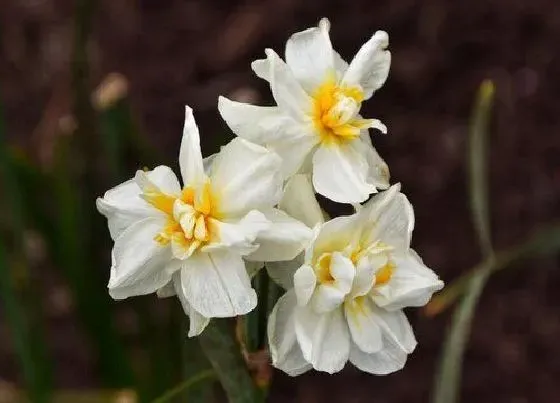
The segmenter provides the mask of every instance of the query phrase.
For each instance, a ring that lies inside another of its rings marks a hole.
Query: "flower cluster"
[[[400,369],[417,343],[402,308],[423,305],[444,285],[409,246],[414,223],[412,207],[397,185],[390,186],[388,167],[372,146],[368,129],[388,130],[379,120],[361,117],[360,105],[386,82],[391,59],[386,32],[378,31],[362,46],[349,65],[331,46],[328,20],[323,18],[318,26],[293,34],[286,44],[285,63],[272,49],[266,49],[266,58],[252,63],[255,74],[269,83],[277,106],[263,107],[240,103],[220,97],[218,103],[220,114],[237,137],[214,155],[202,159],[199,132],[191,111],[187,106],[179,160],[182,185],[170,168],[161,165],[150,171],[138,171],[135,177],[106,192],[97,202],[98,210],[107,217],[109,230],[114,243],[108,293],[116,300],[155,292],[159,297],[177,296],[190,320],[189,337],[200,334],[212,318],[242,316],[256,307],[257,297],[250,280],[255,268],[265,267],[270,277],[286,289],[269,317],[268,336],[273,365],[291,375],[298,375],[312,368],[331,373],[341,370],[348,360],[363,371],[382,375]],[[355,214],[327,220],[316,199],[315,192],[336,202],[354,204]]]

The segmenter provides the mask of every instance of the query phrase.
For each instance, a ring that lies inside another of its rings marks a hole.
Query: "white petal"
[[[296,79],[308,93],[312,93],[326,79],[328,75],[334,73],[334,65],[332,45],[329,36],[329,30],[328,23],[322,23],[317,27],[310,28],[292,35],[287,41],[285,55],[287,63]]]
[[[337,81],[341,81],[349,66],[347,62],[343,59],[339,53],[333,50],[334,67],[336,71],[336,75]]]
[[[313,364],[313,368],[319,371],[324,371],[332,374],[341,370],[344,366],[349,357],[350,345],[350,337],[348,331],[348,327],[343,317],[342,308],[325,314],[318,314],[314,312],[306,307],[296,307],[295,325],[296,335],[305,360]]]
[[[293,277],[293,281],[295,293],[297,297],[298,304],[302,306],[306,305],[309,301],[312,296],[315,289],[317,280],[314,271],[312,267],[308,265],[302,265],[295,273]]]
[[[319,285],[312,297],[311,301],[311,305],[315,311],[319,313],[332,311],[340,306],[351,289],[355,273],[355,269],[351,260],[344,256],[339,252],[332,253],[331,262],[329,269],[330,274],[333,279],[332,283]]]
[[[175,288],[173,281],[172,279],[171,281],[161,288],[157,290],[156,294],[158,298],[168,298],[176,295]]]
[[[302,252],[307,245],[312,235],[311,229],[304,224],[291,217],[283,211],[276,209],[262,210],[267,220],[272,224],[258,234],[256,241],[260,247],[253,253],[246,258],[250,260],[265,261],[284,261],[293,259]]]
[[[341,251],[357,243],[360,235],[361,224],[356,214],[349,216],[343,216],[337,217],[328,221],[319,228],[318,234],[313,244],[313,256],[317,257],[324,253],[336,251]]]
[[[347,144],[320,145],[313,157],[313,184],[317,192],[334,201],[341,203],[358,203],[367,199],[371,193],[377,192],[375,186],[367,182],[367,179],[369,167],[365,156],[358,152],[351,146]]]
[[[142,190],[135,179],[131,179],[107,191],[102,198],[98,198],[96,202],[98,210],[107,217],[110,234],[114,241],[127,227],[140,220],[148,217],[159,216],[163,216],[164,213],[156,209],[145,201],[141,196]],[[160,191],[170,195],[176,195],[180,193],[181,189],[178,180],[170,168],[163,166],[158,166],[154,170],[143,173],[141,170],[143,176]]]
[[[141,190],[134,180],[129,180],[106,192],[103,197],[96,200],[97,209],[102,215],[106,216],[111,237],[114,240],[127,228],[134,223],[148,217],[160,214],[140,197]]]
[[[256,60],[251,63],[251,67],[252,69],[258,77],[269,82],[270,82],[270,62],[268,58],[264,59],[260,59]]]
[[[265,146],[279,155],[282,159],[282,174],[283,178],[287,178],[305,169],[306,161],[311,158],[314,148],[318,143],[319,139],[314,132],[312,126],[293,123],[290,123],[283,127],[280,137],[275,141],[270,141]]]
[[[371,304],[372,310],[378,324],[382,330],[384,338],[384,340],[389,340],[405,353],[409,354],[413,352],[417,344],[412,328],[405,314],[400,310],[390,312],[373,304]]]
[[[292,260],[277,262],[266,262],[265,265],[268,274],[271,279],[276,283],[282,287],[287,290],[294,287],[294,275],[297,270],[303,265],[304,261],[304,254],[302,253]]]
[[[313,310],[319,314],[327,313],[340,308],[345,298],[346,294],[333,285],[327,284],[320,284],[316,289],[311,299],[309,305]]]
[[[212,187],[220,202],[219,205],[220,213],[227,217],[239,217],[254,209],[260,210],[270,208],[277,204],[282,194],[282,179],[280,174],[281,160],[277,155],[260,146],[248,142],[240,138],[236,138],[227,145],[223,147],[213,164],[211,181]]]
[[[272,141],[277,141],[282,137],[282,133],[286,125],[295,122],[278,107],[264,107],[233,101],[221,96],[218,98],[218,109],[222,117],[229,127],[236,135],[256,144],[265,145]]]
[[[367,236],[366,244],[370,244],[376,241],[381,241],[397,250],[404,251],[408,250],[410,243],[414,226],[414,214],[412,206],[405,195],[395,190],[396,188],[392,187],[383,193],[389,192],[388,196],[380,195],[379,200],[376,196],[365,205],[363,211],[359,214],[369,215],[367,221],[374,224]]]
[[[352,145],[356,151],[365,157],[369,167],[367,177],[367,181],[372,184],[378,189],[387,189],[390,185],[390,174],[389,169],[386,163],[379,155],[372,145],[371,140],[367,131],[364,131],[358,141],[353,142]]]
[[[248,213],[240,220],[231,220],[226,222],[210,219],[210,232],[215,239],[212,239],[210,244],[202,247],[202,251],[209,252],[223,250],[234,251],[241,256],[246,256],[256,251],[259,245],[256,242],[257,236],[268,228],[271,224],[265,216],[257,210],[253,210]]]
[[[350,292],[355,274],[355,268],[353,263],[350,259],[339,252],[333,252],[331,262],[330,272],[335,281],[334,282],[335,287],[345,294]]]
[[[355,299],[345,302],[345,314],[352,338],[355,344],[365,353],[374,353],[379,351],[383,348],[382,335],[382,331],[378,323],[373,310],[373,303],[369,297],[360,297]]]
[[[257,305],[256,293],[252,288],[242,258],[235,254],[222,251],[217,251],[210,253],[195,253],[189,259],[185,261],[181,270],[181,287],[184,295],[191,306],[204,317],[228,317],[247,314]]]
[[[377,375],[385,375],[399,370],[403,368],[406,362],[408,355],[399,348],[395,344],[384,338],[383,343],[384,346],[382,350],[376,353],[370,354],[365,353],[358,348],[354,343],[351,347],[349,361],[362,371]]]
[[[169,282],[172,274],[168,268],[171,258],[170,249],[159,244],[154,239],[165,223],[165,218],[147,218],[135,223],[122,232],[115,242],[113,253],[114,260],[108,287],[110,295],[115,299],[123,299],[131,296],[148,294],[154,292]]]
[[[291,115],[295,120],[307,123],[310,119],[309,115],[312,110],[312,100],[297,81],[290,69],[271,48],[265,50],[269,63],[270,72],[269,74],[271,89],[278,106]]]
[[[196,186],[204,182],[206,177],[204,170],[200,144],[200,138],[199,131],[194,118],[191,107],[185,106],[185,120],[179,158],[179,163],[182,177],[185,185]]]
[[[430,299],[433,293],[439,290],[443,287],[443,283],[432,270],[425,266],[412,250],[404,255],[398,255],[394,256],[395,270],[388,283],[375,289],[373,296],[376,304],[388,310],[394,310],[401,309],[405,307],[415,307],[424,306]]]
[[[166,166],[157,166],[154,170],[145,172],[139,169],[136,173],[134,180],[140,189],[145,193],[162,193],[171,196],[180,196],[181,188],[176,176],[170,168]]]
[[[360,85],[364,92],[365,99],[370,98],[372,94],[384,84],[387,78],[389,71],[391,59],[391,53],[386,50],[389,40],[387,33],[383,31],[377,31],[368,42],[363,45],[350,64],[342,80],[343,85],[353,86]]]
[[[267,330],[270,352],[273,365],[291,376],[296,376],[301,374],[312,368],[312,365],[307,362],[304,358],[296,338],[294,317],[296,304],[296,299],[293,290],[290,290],[279,299],[269,317]]]
[[[375,281],[375,274],[379,268],[383,267],[387,262],[387,255],[382,253],[383,254],[375,254],[371,256],[365,256],[361,258],[356,266],[356,273],[352,287],[352,291],[351,292],[352,296],[363,296],[369,292],[373,286]]]
[[[206,327],[209,323],[210,319],[201,315],[195,310],[194,310],[185,297],[182,291],[181,282],[181,275],[179,271],[173,275],[172,285],[180,301],[182,306],[185,313],[189,318],[189,326],[188,337],[193,337],[199,335]]]
[[[256,144],[264,146],[270,150],[276,152],[282,159],[282,169],[283,177],[288,177],[293,174],[302,166],[303,162],[313,147],[318,142],[318,138],[308,124],[298,123],[278,107],[261,107],[233,101],[220,96],[218,106],[221,116],[236,135]]]
[[[297,220],[299,220],[311,228],[318,224],[323,223],[323,215],[319,204],[315,196],[312,184],[308,175],[297,174],[291,177],[285,186],[283,196],[278,207],[285,211]]]

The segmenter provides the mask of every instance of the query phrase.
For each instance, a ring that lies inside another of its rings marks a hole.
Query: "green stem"
[[[161,396],[153,401],[152,403],[165,403],[178,396],[190,388],[199,383],[206,380],[214,378],[215,374],[213,370],[206,370],[188,379],[184,382],[178,385]]]
[[[227,396],[230,403],[253,403],[261,401],[260,393],[253,381],[240,351],[240,345],[236,342],[234,329],[230,320],[224,319],[213,319],[206,329],[202,333],[199,337],[201,345],[205,353],[213,367]]]

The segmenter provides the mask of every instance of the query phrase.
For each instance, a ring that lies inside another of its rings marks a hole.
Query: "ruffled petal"
[[[386,81],[389,71],[391,60],[391,56],[390,52],[386,50],[389,42],[389,38],[387,33],[383,31],[377,31],[368,42],[363,45],[350,64],[342,80],[342,85],[353,86],[360,86],[364,92],[365,99],[370,98],[374,92],[380,88]]]
[[[349,359],[352,364],[356,366],[359,370],[376,375],[387,375],[403,368],[407,360],[408,354],[404,352],[393,343],[391,341],[384,339],[383,342],[384,347],[381,351],[370,354],[363,352],[357,345],[353,344],[350,351]]]
[[[408,253],[394,256],[395,270],[388,283],[374,289],[373,296],[376,304],[388,310],[397,310],[406,307],[415,307],[424,306],[430,299],[433,293],[443,288],[443,283],[434,272],[424,265],[422,261],[414,251],[410,250]]]
[[[165,216],[163,212],[154,208],[141,197],[142,190],[135,179],[131,179],[107,191],[102,198],[97,199],[96,204],[99,212],[106,216],[108,220],[108,225],[112,240],[114,240],[127,228],[134,223],[145,218]],[[158,190],[172,196],[180,193],[180,186],[178,181],[171,169],[165,166],[158,166],[154,170],[142,173]]]
[[[253,143],[261,145],[278,154],[282,159],[282,175],[286,178],[298,171],[302,165],[304,160],[318,141],[317,137],[313,132],[309,125],[298,123],[278,107],[261,107],[232,101],[220,96],[218,106],[222,117],[235,134]]]
[[[311,93],[324,82],[328,75],[334,71],[334,65],[333,50],[329,35],[329,23],[327,19],[322,19],[318,27],[310,28],[292,35],[287,41],[285,55],[287,64],[290,68],[295,78],[308,93]]]
[[[185,106],[185,120],[183,132],[183,136],[180,149],[179,162],[182,178],[185,185],[197,186],[204,182],[206,178],[204,170],[202,155],[200,145],[200,138],[199,131],[194,118],[191,107]]]
[[[181,271],[181,289],[189,304],[200,314],[205,317],[228,317],[247,314],[257,305],[257,297],[255,292],[252,288],[242,259],[239,255],[223,251],[217,251],[210,253],[196,253],[184,262]]]
[[[368,182],[368,177],[369,167],[366,158],[352,146],[347,144],[330,144],[319,146],[313,157],[313,184],[316,191],[320,194],[336,202],[343,203],[357,203],[365,201],[371,193],[376,192],[376,187],[372,184]]]
[[[133,224],[123,231],[116,240],[112,255],[113,262],[108,286],[110,295],[115,299],[123,299],[131,296],[149,294],[154,292],[165,285],[170,281],[172,273],[170,269],[171,255],[170,248],[159,244],[154,239],[165,223],[165,218],[145,218]]]
[[[260,146],[248,142],[240,138],[236,138],[223,148],[213,163],[212,167],[211,186],[219,201],[219,214],[228,218],[239,217],[254,209],[259,210],[268,209],[277,204],[282,195],[282,181],[280,170],[282,162],[278,155]]]
[[[374,353],[379,351],[383,348],[382,335],[382,331],[380,326],[377,322],[373,309],[373,303],[370,298],[364,297],[360,297],[350,300],[345,303],[345,314],[352,338],[354,343],[358,346],[360,350],[366,353]]]
[[[289,68],[272,49],[266,49],[265,52],[269,61],[269,77],[272,93],[279,107],[297,121],[306,122],[310,121],[309,113],[312,111],[312,99],[304,90],[298,82]]]
[[[202,247],[202,252],[210,252],[223,250],[232,251],[241,256],[246,256],[255,252],[259,246],[256,242],[258,235],[269,228],[271,224],[264,214],[256,210],[248,212],[241,220],[232,220],[225,222],[212,219],[209,220],[210,231],[212,238],[210,243]]]
[[[380,241],[392,247],[398,251],[408,251],[414,226],[414,214],[412,206],[405,195],[399,192],[400,186],[397,184],[368,201],[362,210],[359,214],[364,216],[364,221],[371,223],[369,230],[364,233],[364,243],[369,244]]]
[[[350,338],[347,325],[343,315],[342,308],[323,314],[318,314],[307,307],[297,307],[295,317],[295,329],[297,338],[304,357],[306,361],[311,363],[316,370],[331,373],[331,374],[339,371],[343,368],[349,356],[350,346]]]
[[[195,310],[194,310],[185,297],[182,291],[181,282],[181,276],[179,271],[173,275],[172,285],[180,301],[182,306],[185,313],[189,318],[189,326],[188,337],[192,337],[197,336],[204,330],[209,323],[210,319],[201,315]]]
[[[294,317],[296,305],[296,299],[293,290],[290,290],[279,299],[269,317],[267,330],[270,352],[273,365],[291,376],[297,376],[311,369],[312,365],[305,360],[296,338]]]
[[[313,294],[316,286],[317,280],[314,271],[312,267],[308,265],[302,265],[295,273],[293,277],[293,285],[298,304],[302,306],[306,305],[309,301]]]
[[[285,261],[293,259],[302,252],[311,238],[312,234],[312,230],[304,224],[291,217],[283,211],[276,209],[263,210],[266,219],[272,224],[258,234],[256,241],[260,247],[246,258],[250,260],[265,261]]]
[[[310,229],[316,225],[324,222],[323,213],[314,193],[313,188],[309,175],[298,174],[290,178],[286,184],[284,189],[284,193],[278,207],[285,211],[293,217],[307,225]]]

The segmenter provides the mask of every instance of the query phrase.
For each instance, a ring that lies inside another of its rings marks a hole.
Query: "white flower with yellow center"
[[[286,45],[286,64],[272,49],[266,49],[267,59],[254,61],[252,67],[256,74],[269,82],[277,107],[262,107],[236,102],[220,96],[218,107],[222,116],[234,133],[252,142],[265,146],[279,154],[283,160],[283,174],[286,178],[299,171],[308,171],[306,160],[312,163],[312,181],[316,191],[331,200],[344,203],[355,203],[365,201],[372,192],[389,187],[389,172],[387,166],[374,149],[367,130],[372,127],[386,133],[386,127],[378,119],[364,119],[359,114],[362,102],[370,98],[386,81],[390,65],[391,55],[386,49],[388,45],[388,34],[379,30],[363,45],[349,65],[333,50],[329,36],[329,21],[323,18],[318,26],[292,35]]]
[[[338,217],[323,224],[315,211],[313,221],[320,223],[315,228],[315,239],[307,249],[301,265],[290,280],[290,265],[271,265],[266,269],[289,290],[279,300],[269,319],[268,328],[269,345],[274,366],[293,376],[300,374],[312,368],[331,373],[341,370],[348,360],[361,370],[375,374],[385,374],[401,369],[416,345],[414,334],[401,308],[426,304],[434,292],[442,288],[443,284],[433,272],[423,264],[419,257],[409,246],[414,219],[411,205],[396,185],[376,196],[352,216]],[[301,189],[299,194],[310,194]],[[297,208],[297,204],[291,204],[291,208]]]
[[[227,317],[246,314],[256,306],[257,300],[255,292],[251,287],[243,258],[250,260],[276,260],[291,259],[301,252],[311,235],[311,230],[286,214],[274,208],[282,194],[282,181],[279,171],[281,162],[279,157],[269,150],[241,139],[236,139],[228,144],[213,159],[203,162],[200,147],[199,133],[191,111],[187,106],[185,123],[179,159],[183,188],[170,168],[161,165],[148,172],[138,171],[134,178],[110,190],[97,200],[98,210],[107,217],[111,236],[115,242],[112,256],[113,260],[108,288],[111,296],[116,299],[156,292],[162,296],[177,294],[191,320],[190,336],[203,331],[210,317]]]

